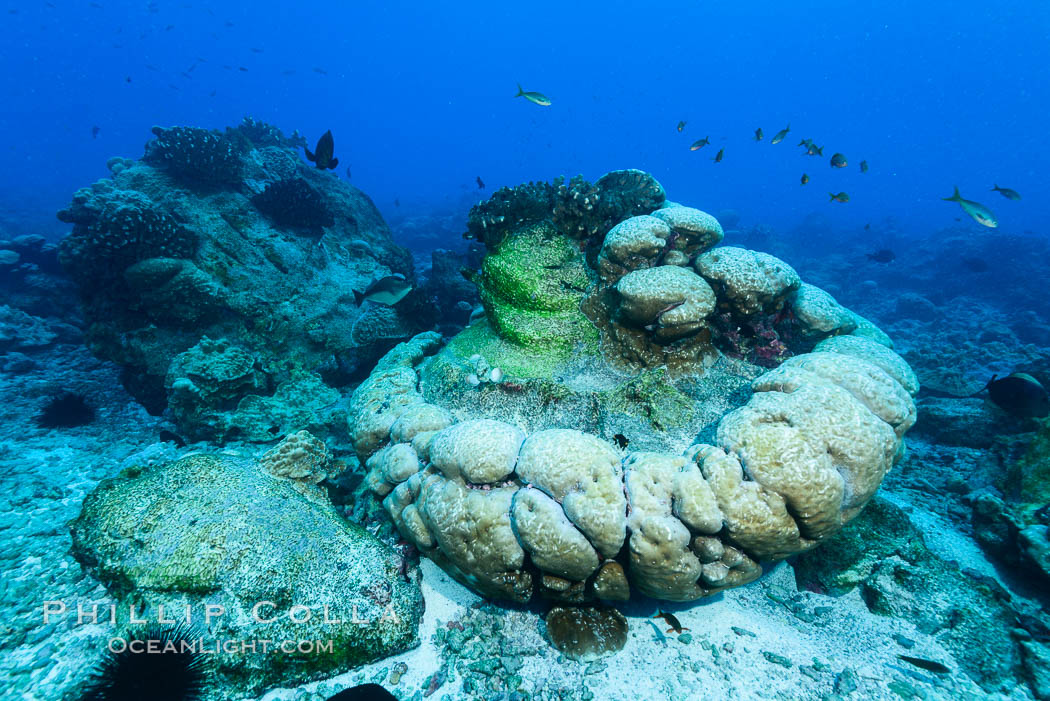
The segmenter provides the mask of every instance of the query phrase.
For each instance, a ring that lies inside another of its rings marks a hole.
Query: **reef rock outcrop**
[[[249,460],[195,455],[167,465],[130,469],[117,478],[104,481],[86,498],[80,515],[72,523],[73,553],[121,603],[117,626],[126,626],[131,604],[140,618],[183,618],[187,609],[195,626],[189,630],[205,649],[218,649],[208,660],[224,698],[255,697],[268,688],[333,675],[417,645],[424,602],[414,573],[405,574],[399,553],[340,516],[320,488],[299,483],[298,473],[287,469],[303,440],[263,459],[263,467]],[[236,646],[216,647],[229,642],[271,641],[274,647],[284,641],[305,641],[321,648],[243,652]]]
[[[426,333],[392,350],[353,395],[348,423],[355,449],[368,471],[366,484],[382,501],[403,536],[461,581],[486,595],[520,601],[541,597],[570,602],[627,599],[633,590],[660,599],[688,601],[752,581],[762,573],[763,565],[818,546],[859,513],[904,451],[904,435],[915,422],[916,377],[879,332],[773,256],[736,247],[716,247],[724,232],[711,215],[662,201],[662,189],[632,171],[603,177],[600,197],[619,203],[620,219],[605,221],[605,234],[582,237],[578,224],[566,225],[549,191],[535,183],[500,193],[471,214],[489,249],[476,281],[486,313],[446,344]],[[589,203],[597,195],[576,178],[572,180]]]
[[[170,406],[183,432],[218,442],[229,437],[229,420],[200,419],[203,415],[229,411],[247,400],[256,417],[241,422],[265,424],[260,431],[250,425],[240,436],[251,440],[270,440],[310,426],[286,419],[290,409],[275,398],[277,389],[311,375],[330,387],[340,386],[398,342],[430,327],[432,320],[420,321],[411,295],[396,307],[355,303],[353,291],[364,291],[372,281],[397,272],[414,279],[410,254],[392,242],[388,228],[369,198],[334,174],[319,171],[302,160],[295,150],[305,142],[298,136],[286,137],[276,128],[248,119],[241,126],[221,132],[188,127],[156,128],[142,161],[116,158],[108,162],[111,176],[77,192],[58,218],[73,225],[72,233],[59,244],[58,259],[80,288],[87,322],[86,337],[94,354],[122,365],[124,384],[152,412]],[[184,357],[206,339],[226,344],[252,360],[251,380],[216,408],[206,392],[191,396],[182,391]]]

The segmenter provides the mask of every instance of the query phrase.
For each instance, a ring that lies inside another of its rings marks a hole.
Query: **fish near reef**
[[[885,264],[889,263],[896,259],[893,250],[883,248],[885,249],[880,249],[871,253],[866,253],[866,258],[874,262]]]
[[[685,127],[687,122],[683,120],[684,121],[680,121],[677,125],[677,130],[680,134],[684,129]]]
[[[952,196],[942,200],[958,203],[965,213],[981,225],[991,228],[996,228],[998,223],[993,213],[985,206],[973,201],[967,200],[961,197],[958,187],[956,185]]]
[[[946,674],[952,671],[948,667],[941,663],[934,661],[921,658],[904,655],[898,655],[898,658],[910,664],[925,670],[938,674]]]
[[[844,192],[840,192],[838,193],[829,193],[830,201],[832,201],[844,203],[849,202],[849,197],[848,193]]]
[[[805,185],[809,183],[810,182],[810,178],[807,174],[803,173],[801,177],[800,183],[801,185]]]
[[[812,156],[823,156],[823,146],[817,146],[814,142],[809,142],[805,155]]]
[[[867,173],[869,170],[869,166],[866,160],[862,160],[859,165],[860,172],[863,173]]]
[[[696,141],[691,144],[690,149],[692,151],[696,151],[709,144],[710,140],[709,136],[704,138]]]
[[[307,159],[314,163],[318,169],[333,169],[337,167],[338,163],[338,158],[333,157],[334,151],[334,139],[330,130],[328,130],[322,135],[318,141],[314,153],[304,147]]]
[[[690,628],[683,627],[678,619],[673,614],[660,610],[653,618],[662,618],[669,627],[667,631],[668,633],[673,632],[680,635],[683,631],[688,631]]]
[[[783,129],[775,134],[771,141],[771,144],[777,144],[783,141],[786,137],[790,130],[790,125],[789,125]]]
[[[763,132],[762,128],[758,128],[755,130],[754,139],[756,141],[761,141],[763,138]]]
[[[518,87],[518,91],[515,97],[523,97],[530,102],[539,106],[551,106],[551,100],[546,96],[541,93],[533,91],[524,91],[519,82]]]
[[[830,160],[830,166],[836,168],[843,168],[848,165],[846,157],[840,153],[835,153]]]
[[[480,176],[476,176],[476,183],[479,189],[485,189],[485,184],[483,180],[482,180]]]
[[[412,289],[412,285],[400,274],[395,274],[375,280],[363,293],[353,289],[354,298],[359,307],[365,301],[370,301],[389,306],[393,306],[405,298]]]
[[[1010,200],[1020,200],[1021,196],[1015,190],[1008,188],[1001,188],[996,183],[991,190],[992,191],[1000,193],[1004,197]]]
[[[1044,418],[1050,415],[1050,396],[1040,382],[1030,375],[1023,373],[1014,373],[1000,380],[994,375],[986,386],[990,399],[994,404],[1012,415],[1024,418]]]
[[[723,148],[718,151],[718,152],[714,158],[712,159],[715,163],[719,163],[723,160],[724,154],[725,149]]]

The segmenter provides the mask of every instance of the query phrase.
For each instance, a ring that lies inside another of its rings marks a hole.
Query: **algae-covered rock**
[[[80,516],[72,522],[73,554],[101,580],[127,611],[130,604],[154,619],[161,605],[167,613],[189,610],[200,624],[208,610],[216,615],[195,630],[205,644],[214,647],[217,641],[331,641],[331,649],[315,647],[308,653],[243,654],[223,651],[213,656],[215,671],[226,698],[259,694],[266,688],[330,676],[414,646],[424,604],[417,584],[402,577],[400,555],[362,529],[341,519],[322,490],[306,491],[291,481],[272,476],[248,460],[198,455],[169,464],[132,471],[103,483],[86,497]]]

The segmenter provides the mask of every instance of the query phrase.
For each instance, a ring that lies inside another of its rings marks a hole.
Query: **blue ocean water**
[[[1049,256],[1050,4],[1043,2],[671,2],[371,3],[166,0],[4,0],[0,23],[0,453],[0,698],[96,700],[137,674],[168,691],[206,678],[208,692],[176,695],[185,701],[363,698],[379,683],[400,699],[483,699],[1050,698],[1050,299],[1044,284]],[[266,605],[298,644],[315,634],[345,637],[350,654],[288,658],[244,655],[213,664],[172,663],[164,673],[107,649],[117,633],[243,643],[274,633],[254,620],[161,629],[80,620],[78,604],[119,607]],[[591,183],[615,170],[598,215],[536,187],[485,203],[498,189],[580,173]],[[201,166],[203,129],[237,131],[233,175]],[[250,116],[314,146],[330,130],[339,167],[315,169],[299,145],[242,119]],[[292,613],[350,613],[354,632],[293,619]],[[954,189],[992,211],[999,228],[984,226],[948,197]]]
[[[893,216],[914,237],[952,225],[958,208],[940,201],[958,184],[964,197],[991,205],[1004,230],[1045,232],[1050,206],[1043,164],[1050,162],[1045,120],[1050,98],[1045,66],[1050,65],[1050,7],[1037,1],[992,5],[972,1],[753,3],[662,2],[382,3],[134,2],[6,2],[0,30],[1,129],[8,143],[0,152],[0,209],[61,229],[50,218],[73,189],[103,174],[110,156],[137,157],[152,125],[186,124],[222,128],[249,114],[314,139],[330,128],[354,183],[370,194],[387,216],[471,202],[479,175],[489,188],[579,172],[592,179],[613,168],[634,167],[652,172],[674,196],[715,211],[730,207],[746,214],[746,221],[788,231],[815,211],[843,229]],[[514,98],[517,83],[552,97],[549,109]],[[796,144],[805,137],[825,146],[825,159],[804,157]],[[995,184],[1013,188],[1025,198],[1016,204],[987,191]],[[848,156],[848,168],[833,171],[826,161],[836,151]],[[829,203],[828,192],[849,192],[849,206]],[[790,123],[785,142],[771,147],[771,136]],[[692,153],[687,145],[707,135],[712,145]],[[726,158],[716,165],[710,158],[724,146]],[[857,166],[864,158],[872,169],[862,176]],[[761,126],[765,141],[751,140]]]

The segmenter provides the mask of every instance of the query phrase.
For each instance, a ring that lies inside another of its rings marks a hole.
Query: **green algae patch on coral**
[[[666,369],[659,368],[653,370],[645,371],[612,390],[602,393],[602,402],[608,411],[621,412],[628,415],[646,419],[657,431],[684,426],[692,420],[697,412],[696,401],[681,391],[668,379]]]
[[[440,355],[452,356],[448,360],[457,366],[465,363],[467,359],[477,354],[485,358],[492,367],[499,367],[510,377],[516,379],[549,379],[569,361],[573,350],[567,347],[538,349],[516,343],[502,336],[489,320],[483,319],[469,326],[452,339]]]
[[[179,618],[188,607],[195,620],[203,621],[206,606],[221,606],[223,613],[195,632],[210,649],[226,641],[324,641],[310,653],[241,654],[223,649],[215,655],[216,672],[224,689],[255,697],[266,688],[326,677],[417,645],[423,602],[417,583],[400,575],[400,555],[359,527],[344,520],[328,502],[322,489],[272,477],[250,460],[198,455],[103,482],[85,500],[81,514],[71,524],[74,556],[104,583],[126,612],[133,603],[139,616],[157,616],[161,606]]]
[[[570,349],[579,342],[596,343],[597,332],[579,309],[583,295],[591,283],[584,256],[576,242],[562,235],[547,221],[522,226],[504,239],[496,250],[485,257],[477,280],[480,297],[492,324],[504,338],[520,345],[546,349]]]
[[[1050,421],[1041,421],[1039,430],[1035,432],[1023,456],[1011,465],[1005,479],[1004,490],[1009,494],[1015,494],[1023,511],[1033,511],[1050,503]]]

